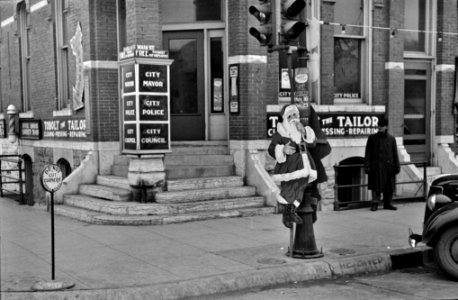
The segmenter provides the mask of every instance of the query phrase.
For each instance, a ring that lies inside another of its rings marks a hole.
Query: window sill
[[[72,110],[68,108],[66,108],[61,110],[55,111],[53,111],[53,117],[54,117],[71,116],[72,114]]]
[[[334,104],[337,105],[344,105],[359,104],[363,104],[363,103],[362,99],[358,98],[357,99],[341,98],[335,98],[334,100]]]
[[[29,111],[25,112],[19,113],[19,119],[32,119],[34,118],[34,114],[33,111]]]

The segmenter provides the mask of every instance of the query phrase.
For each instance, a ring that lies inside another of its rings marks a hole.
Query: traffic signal
[[[288,45],[296,40],[299,36],[306,28],[306,22],[302,21],[300,15],[306,5],[305,0],[278,0],[282,2],[280,7],[281,13],[280,12],[281,23],[280,28],[281,44]]]
[[[259,22],[259,28],[251,27],[248,32],[260,42],[261,46],[271,46],[276,44],[276,40],[275,19],[275,1],[281,1],[279,0],[259,0],[259,6],[253,6],[253,5],[249,7],[249,13],[255,17]]]

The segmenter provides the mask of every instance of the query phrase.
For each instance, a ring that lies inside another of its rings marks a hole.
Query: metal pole
[[[51,244],[52,268],[52,280],[55,280],[55,255],[54,248],[55,250],[54,237],[54,194],[55,193],[51,192]]]
[[[292,53],[293,49],[292,47],[288,47],[287,52],[287,57],[288,71],[290,83],[291,90],[290,95],[291,100],[291,104],[294,104],[295,102],[295,82],[293,74],[292,63]]]
[[[19,186],[20,200],[21,204],[25,204],[23,190],[22,173],[22,161],[19,157],[18,164],[18,168],[19,182]]]

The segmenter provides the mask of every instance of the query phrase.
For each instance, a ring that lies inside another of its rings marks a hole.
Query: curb
[[[176,299],[231,292],[248,289],[322,279],[334,279],[346,276],[382,272],[421,265],[431,260],[432,249],[426,246],[416,248],[395,250],[388,252],[376,253],[336,259],[323,259],[315,261],[298,260],[299,264],[291,264],[279,266],[262,268],[246,272],[239,272],[175,282],[147,286],[91,290],[72,290],[48,292],[0,292],[0,299],[5,300],[45,300],[76,299],[80,300],[133,299]]]

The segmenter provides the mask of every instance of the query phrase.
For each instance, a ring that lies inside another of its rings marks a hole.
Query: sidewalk
[[[324,257],[312,260],[292,259],[285,255],[289,244],[289,231],[281,223],[281,215],[270,215],[242,218],[222,219],[157,226],[104,226],[87,224],[59,216],[55,216],[55,251],[56,281],[69,281],[76,284],[71,290],[47,292],[33,292],[30,287],[38,281],[51,281],[51,234],[50,215],[44,210],[19,205],[9,198],[0,198],[0,299],[171,299],[300,281],[335,277],[346,275],[390,270],[392,266],[392,254],[401,253],[401,261],[425,251],[426,247],[408,250],[407,236],[409,226],[417,233],[421,233],[424,207],[424,203],[397,204],[398,211],[381,210],[374,212],[364,209],[342,211],[320,212],[314,227],[317,247],[323,250]]]

